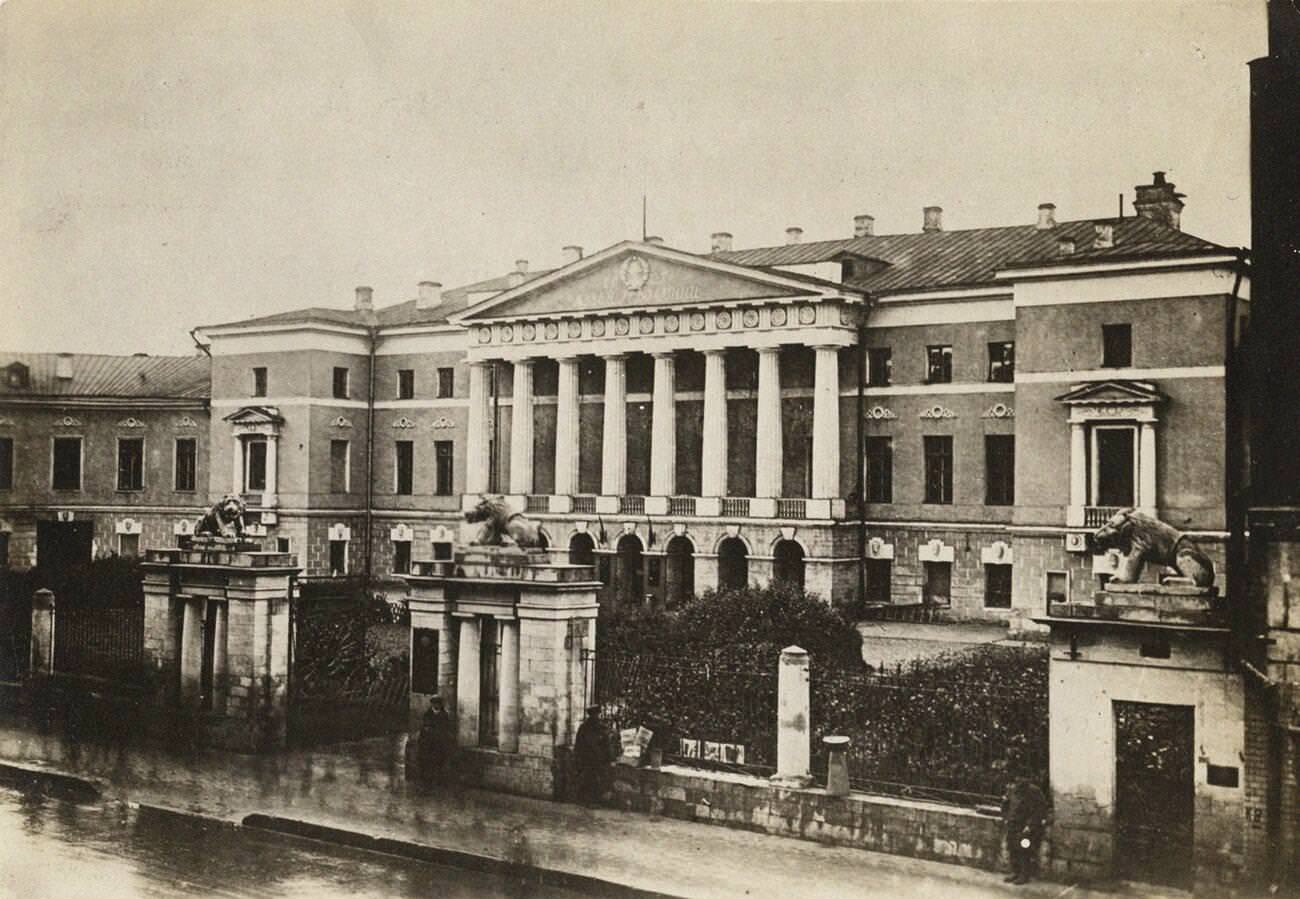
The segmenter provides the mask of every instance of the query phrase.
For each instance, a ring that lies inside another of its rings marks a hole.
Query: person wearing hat
[[[450,718],[439,695],[434,695],[422,719],[417,746],[418,775],[426,785],[440,780],[445,776],[455,748],[455,736]]]
[[[578,800],[586,804],[594,804],[602,798],[609,765],[613,761],[610,744],[610,735],[600,718],[600,706],[593,705],[586,708],[586,717],[579,727],[575,736],[573,752],[573,767],[575,779],[575,794]]]
[[[1005,879],[1008,883],[1023,884],[1032,880],[1038,866],[1039,850],[1045,829],[1048,806],[1044,793],[1028,774],[1021,749],[1010,749],[1003,764],[1008,778],[1002,805],[1002,815],[1006,832],[1006,842],[1011,871]]]

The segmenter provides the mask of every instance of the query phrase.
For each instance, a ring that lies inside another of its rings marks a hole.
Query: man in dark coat
[[[579,801],[588,804],[594,804],[602,798],[609,765],[613,759],[610,744],[610,734],[600,719],[600,706],[591,706],[586,709],[587,716],[578,729],[575,737],[573,753],[573,766],[575,781],[575,794]]]
[[[1006,842],[1011,872],[1005,879],[1009,883],[1024,884],[1033,879],[1038,865],[1039,851],[1046,825],[1048,806],[1043,790],[1028,776],[1022,753],[1018,750],[1011,750],[1006,761],[1008,780],[1002,804],[1002,815],[1006,832]]]
[[[424,783],[429,784],[440,780],[445,776],[455,748],[455,736],[452,723],[440,696],[434,695],[430,701],[430,705],[422,720],[417,745],[417,768],[419,776]]]

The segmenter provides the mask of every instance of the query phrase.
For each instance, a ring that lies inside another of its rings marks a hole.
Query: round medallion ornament
[[[554,322],[547,322],[544,328],[545,338],[549,340],[553,340],[558,338],[559,330],[558,324]]]
[[[581,336],[582,330],[582,323],[577,320],[570,320],[567,324],[567,333],[570,338],[577,338]]]
[[[745,309],[742,316],[743,325],[747,328],[753,328],[758,326],[759,322],[759,314],[757,309]]]
[[[614,325],[615,327],[615,333],[620,336],[623,336],[628,334],[630,330],[630,322],[628,318],[624,317],[616,318]]]
[[[705,318],[702,312],[691,313],[689,324],[692,331],[699,331],[703,329],[705,325]]]
[[[816,310],[811,305],[799,306],[798,317],[800,324],[810,325],[814,323],[816,318]]]
[[[671,313],[666,315],[664,321],[664,330],[668,333],[676,333],[679,328],[679,319],[677,315]]]
[[[725,310],[723,310],[716,313],[715,320],[716,327],[720,329],[730,329],[732,321],[731,313]]]
[[[841,306],[839,312],[840,323],[847,326],[852,324],[853,314],[852,310],[847,306]]]
[[[526,323],[522,326],[521,333],[523,340],[528,341],[533,341],[536,336],[536,327],[531,323]]]
[[[606,325],[604,319],[594,319],[591,324],[591,328],[592,336],[597,337],[604,337],[606,330]]]
[[[649,278],[650,269],[649,262],[640,256],[632,256],[625,260],[620,269],[620,278],[623,285],[628,291],[638,291],[645,285]]]
[[[638,321],[638,329],[641,334],[651,334],[654,330],[654,317],[648,316],[641,316]]]
[[[513,328],[509,325],[501,325],[500,335],[503,342],[511,342],[513,339]]]
[[[485,344],[491,341],[491,332],[489,328],[485,327],[480,327],[477,331],[477,339],[480,344]]]
[[[772,309],[770,318],[772,326],[781,327],[786,326],[788,319],[788,313],[784,307],[776,307]]]

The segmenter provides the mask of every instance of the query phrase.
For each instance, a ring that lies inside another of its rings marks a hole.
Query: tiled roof
[[[1101,258],[1160,258],[1212,252],[1227,252],[1224,248],[1144,217],[1065,222],[1046,230],[1033,225],[873,236],[716,253],[717,259],[748,266],[788,266],[834,261],[847,253],[887,263],[882,269],[850,283],[878,293],[963,286],[993,283],[995,273],[1009,265],[1091,260]],[[1114,247],[1095,249],[1095,226],[1101,224],[1113,225]],[[1069,257],[1060,256],[1057,243],[1063,238],[1074,239],[1077,251]]]
[[[7,369],[16,362],[28,368],[28,386],[24,388],[9,387],[8,378],[0,377],[0,396],[45,396],[202,399],[210,397],[210,360],[205,356],[151,356],[147,355],[117,356],[90,354],[66,354],[71,366],[72,378],[64,379],[56,377],[59,354],[49,353],[0,353],[0,370]]]

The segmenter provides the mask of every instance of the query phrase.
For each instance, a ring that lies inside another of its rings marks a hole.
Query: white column
[[[498,749],[502,752],[517,752],[519,747],[519,685],[520,662],[519,639],[519,620],[498,620],[501,645],[499,680]]]
[[[671,496],[676,492],[675,477],[676,450],[675,393],[675,363],[673,353],[655,353],[652,417],[651,472],[651,494],[655,496]]]
[[[457,704],[457,724],[458,744],[463,747],[476,747],[479,741],[480,666],[481,638],[480,623],[477,617],[460,618],[458,641],[457,680],[456,690]]]
[[[1070,498],[1067,513],[1067,525],[1080,526],[1084,523],[1084,508],[1087,504],[1087,449],[1085,425],[1081,422],[1071,422],[1070,463]]]
[[[227,646],[228,640],[228,602],[218,602],[215,608],[214,644],[213,655],[213,710],[224,713],[226,709],[227,691],[226,676],[228,668]]]
[[[263,504],[267,506],[277,506],[278,486],[278,435],[273,434],[266,437],[266,487],[263,497]]]
[[[816,355],[813,420],[813,471],[812,496],[820,499],[833,498],[839,495],[840,461],[838,349],[832,345],[815,347]]]
[[[232,441],[232,486],[230,492],[235,495],[239,495],[243,492],[244,480],[244,440],[238,436],[233,436]]]
[[[602,494],[608,496],[623,496],[626,492],[626,380],[625,357],[621,355],[605,356],[605,383],[602,455]]]
[[[728,451],[727,408],[725,378],[725,350],[705,350],[705,386],[704,397],[701,474],[701,495],[707,497],[721,497],[727,495],[727,461]]]
[[[1139,486],[1138,507],[1147,514],[1154,516],[1157,508],[1157,471],[1155,426],[1154,422],[1142,421],[1140,425],[1139,458]]]
[[[1099,489],[1100,476],[1099,429],[1095,427],[1090,430],[1090,451],[1089,505],[1100,505]]]
[[[182,703],[195,704],[200,698],[203,637],[203,608],[204,600],[197,598],[185,598],[180,600],[183,604],[182,632],[180,650],[180,692]]]
[[[580,449],[579,408],[578,394],[579,382],[579,366],[576,356],[558,359],[559,366],[555,458],[555,494],[563,496],[578,494]]]
[[[780,347],[765,347],[759,349],[756,451],[756,497],[780,497],[782,488],[783,440],[781,394],[779,367]]]
[[[777,715],[778,721],[777,772],[772,779],[781,784],[793,786],[807,786],[810,782],[810,682],[808,653],[797,645],[782,649],[779,662]]]
[[[466,440],[466,471],[465,488],[467,494],[481,494],[487,491],[489,483],[488,435],[487,431],[489,415],[488,402],[488,380],[490,376],[491,364],[485,361],[469,363],[469,401]]]
[[[534,442],[533,413],[533,360],[516,360],[514,369],[511,428],[510,477],[510,492],[521,496],[533,493],[533,446]]]

